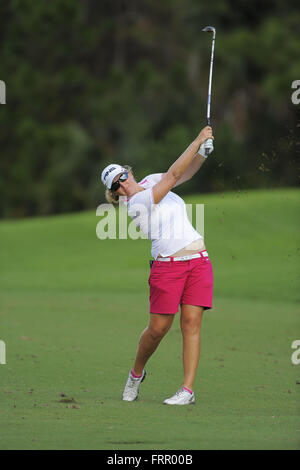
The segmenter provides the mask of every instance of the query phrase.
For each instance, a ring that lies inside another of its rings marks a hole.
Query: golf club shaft
[[[207,125],[211,125],[210,115],[211,103],[211,97],[212,81],[213,67],[214,55],[215,35],[215,31],[213,31],[213,36],[211,54],[210,67],[209,76],[208,93],[207,112]]]
[[[208,127],[209,126],[211,126],[210,112],[211,110],[211,98],[212,80],[213,68],[214,54],[215,38],[216,32],[215,28],[211,26],[207,26],[201,31],[208,32],[212,32],[213,34],[212,42],[211,55],[210,65],[209,78],[208,91],[207,110],[207,114],[206,118]],[[204,146],[205,150],[205,156],[207,157],[209,154],[213,149],[213,140],[208,138],[205,142]]]

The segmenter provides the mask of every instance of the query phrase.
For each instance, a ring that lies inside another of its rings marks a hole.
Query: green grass
[[[0,365],[0,449],[300,449],[300,367],[291,363],[291,341],[300,338],[299,298],[300,294],[299,191],[292,189],[207,195],[185,198],[186,202],[205,203],[205,242],[213,263],[215,282],[213,310],[204,314],[201,358],[195,386],[197,405],[189,407],[166,407],[161,402],[176,391],[182,380],[181,339],[178,314],[170,331],[148,364],[148,377],[141,387],[139,401],[132,403],[121,402],[121,394],[134,357],[139,336],[148,321],[148,264],[150,245],[148,240],[98,240],[95,233],[98,220],[94,212],[52,217],[1,222],[0,286],[1,296],[0,338],[6,342],[7,365]],[[65,398],[75,401],[61,402]]]

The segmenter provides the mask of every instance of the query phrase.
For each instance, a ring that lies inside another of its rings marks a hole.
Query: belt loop
[[[174,257],[170,257],[171,262],[175,261],[174,260]]]

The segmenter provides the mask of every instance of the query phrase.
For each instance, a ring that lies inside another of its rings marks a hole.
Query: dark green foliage
[[[295,1],[272,0],[256,1],[218,0],[211,2],[170,0],[162,2],[151,0],[109,1],[83,0],[79,2],[72,0],[14,0],[1,3],[0,60],[0,77],[7,85],[7,104],[0,107],[0,141],[1,149],[0,172],[0,215],[13,217],[69,211],[95,207],[104,200],[103,189],[99,178],[101,169],[108,163],[115,161],[133,166],[138,180],[148,173],[166,171],[205,124],[206,102],[211,37],[200,32],[204,25],[213,24],[217,29],[217,37],[213,84],[212,119],[215,135],[215,152],[201,172],[181,188],[180,192],[205,191],[295,185],[299,182],[299,107],[291,102],[292,82],[300,78],[299,56],[300,44],[299,30],[300,18],[298,5]]]

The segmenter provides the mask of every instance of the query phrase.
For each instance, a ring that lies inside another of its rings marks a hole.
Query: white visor
[[[123,167],[117,164],[110,164],[102,171],[101,178],[102,183],[109,189],[111,189],[112,183],[114,179],[118,174],[122,173],[127,170]]]

